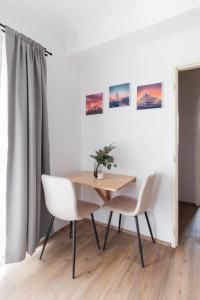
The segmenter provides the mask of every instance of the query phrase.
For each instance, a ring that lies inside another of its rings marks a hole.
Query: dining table
[[[73,183],[89,187],[94,189],[104,202],[109,201],[112,192],[115,192],[123,188],[132,182],[136,182],[136,177],[134,176],[117,174],[109,173],[105,173],[103,179],[99,179],[95,178],[93,172],[91,171],[81,171],[67,176],[67,178],[71,180]]]

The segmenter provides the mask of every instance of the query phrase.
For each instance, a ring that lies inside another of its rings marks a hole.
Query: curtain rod
[[[5,28],[6,26],[4,24],[0,23],[0,26],[4,28],[2,29],[0,30],[5,33]],[[51,56],[52,56],[52,53],[50,52],[45,48],[45,54],[47,57],[47,54]]]

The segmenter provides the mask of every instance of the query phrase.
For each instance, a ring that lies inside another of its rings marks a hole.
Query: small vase
[[[102,164],[95,163],[94,166],[94,177],[101,180],[104,179],[104,175],[103,168]]]

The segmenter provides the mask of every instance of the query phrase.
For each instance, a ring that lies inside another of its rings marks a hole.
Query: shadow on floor
[[[179,234],[180,238],[184,236],[194,236],[195,234],[199,235],[200,231],[200,207],[196,206],[196,205],[191,203],[179,202]]]

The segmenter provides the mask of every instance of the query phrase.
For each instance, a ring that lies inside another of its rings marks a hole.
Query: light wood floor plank
[[[40,246],[32,257],[27,257],[26,261],[12,265],[6,266],[0,273],[0,299],[3,300],[69,300],[135,300],[200,300],[200,211],[196,206],[181,203],[180,208],[180,245],[176,250],[160,244],[153,245],[150,241],[142,240],[146,268],[142,269],[139,261],[137,238],[126,233],[118,234],[116,230],[111,229],[108,240],[106,252],[100,251],[97,249],[92,227],[89,221],[85,221],[77,226],[77,254],[76,269],[77,279],[71,280],[71,242],[69,238],[69,229],[60,232],[51,239],[47,245],[43,260],[39,262]],[[104,235],[105,227],[99,224],[97,227],[102,245]]]

